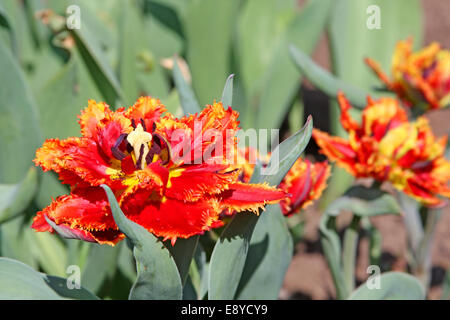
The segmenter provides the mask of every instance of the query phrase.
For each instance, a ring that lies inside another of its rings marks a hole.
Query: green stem
[[[339,237],[337,233],[336,222],[336,217],[327,215],[323,215],[320,223],[321,241],[322,246],[325,257],[331,273],[334,285],[336,289],[336,297],[340,300],[345,299],[349,296],[349,292],[345,284],[341,267],[341,262]]]
[[[439,219],[441,215],[441,209],[427,209],[426,219],[423,238],[419,245],[417,254],[416,255],[416,274],[428,290],[431,278],[431,270],[432,266],[431,255],[431,247],[433,242],[436,226]]]
[[[343,267],[344,279],[348,292],[352,292],[355,287],[355,270],[356,258],[358,239],[358,234],[360,223],[361,217],[354,215],[352,221],[350,225],[347,229],[344,236],[343,243],[343,262],[342,260]]]

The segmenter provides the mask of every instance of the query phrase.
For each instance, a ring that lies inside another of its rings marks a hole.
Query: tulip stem
[[[352,221],[350,225],[345,232],[343,243],[343,261],[342,259],[344,278],[345,284],[349,293],[353,291],[355,287],[355,269],[357,250],[358,239],[358,235],[360,224],[361,217],[354,215]]]
[[[431,258],[431,250],[437,223],[441,215],[441,209],[427,209],[426,215],[426,219],[423,238],[422,239],[415,255],[416,259],[415,273],[417,277],[421,280],[427,290],[430,284],[432,263]]]

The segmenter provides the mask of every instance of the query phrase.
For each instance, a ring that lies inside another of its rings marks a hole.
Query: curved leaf
[[[183,286],[186,281],[191,263],[199,240],[199,236],[197,235],[191,237],[187,239],[177,239],[176,244],[169,248],[169,252],[170,251],[177,265],[180,275]]]
[[[37,299],[54,300],[69,299],[95,300],[99,298],[84,288],[76,289],[69,289],[67,285],[67,279],[56,277],[37,272],[27,265],[18,261],[12,259],[0,257],[0,299],[18,299],[22,300]]]
[[[95,16],[91,15],[89,8],[83,6],[83,13],[81,16],[82,21],[81,22],[82,27],[71,31],[73,35],[79,52],[97,86],[108,104],[115,105],[116,101],[123,98],[123,94],[121,90],[119,82],[116,77],[101,46],[106,39],[102,38],[103,34],[98,35],[94,32],[100,30],[96,26]]]
[[[128,219],[121,210],[114,195],[108,186],[102,185],[107,195],[110,204],[114,219],[120,230],[130,239],[133,244],[133,250],[137,265],[137,279],[131,290],[129,298],[132,299],[163,300],[182,299],[182,284],[176,263],[163,243],[144,228]]]
[[[293,253],[293,239],[288,229],[286,220],[278,204],[268,205],[264,213],[261,214],[252,236],[241,280],[239,284],[237,298],[245,300],[254,300],[277,299],[284,280],[287,269],[292,259]]]
[[[181,105],[183,110],[185,114],[194,114],[200,112],[200,107],[198,102],[192,90],[185,80],[182,74],[178,65],[177,59],[178,58],[174,57],[173,72],[173,76],[174,80],[179,96]]]
[[[414,277],[408,274],[399,272],[388,272],[380,275],[379,281],[380,281],[378,290],[375,286],[376,284],[374,279],[369,278],[367,282],[363,284],[352,293],[349,298],[351,300],[425,300],[425,290],[420,282]],[[371,285],[367,284],[372,281]]]
[[[23,180],[17,184],[0,184],[0,224],[14,217],[22,212],[29,204],[33,198],[37,188],[37,169],[32,167],[31,167]]]
[[[0,115],[0,181],[3,183],[15,183],[23,178],[29,167],[31,166],[35,151],[41,140],[41,134],[38,124],[38,114],[31,94],[25,82],[21,71],[17,63],[3,42],[0,40],[0,84]]]
[[[234,74],[232,74],[227,78],[223,91],[221,101],[225,109],[226,107],[232,106],[233,92],[233,82]]]
[[[366,104],[366,99],[369,92],[365,91],[364,90],[347,83],[339,79],[315,63],[309,56],[293,45],[290,45],[289,49],[292,58],[299,69],[304,76],[319,89],[331,97],[336,98],[339,91],[344,92],[347,98],[351,102],[353,106],[363,109]]]

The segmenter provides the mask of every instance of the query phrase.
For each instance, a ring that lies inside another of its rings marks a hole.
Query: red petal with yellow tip
[[[114,221],[104,191],[100,188],[84,188],[76,189],[71,195],[59,197],[48,206],[38,213],[33,220],[32,228],[38,231],[53,231],[53,229],[44,218],[46,217],[62,228],[70,230],[87,241],[94,241],[101,243],[115,244],[123,238]]]
[[[313,202],[311,201],[318,199],[326,187],[326,181],[330,174],[330,167],[327,162],[312,163],[308,160],[304,160],[299,158],[283,180],[279,187],[289,193],[291,197],[284,200],[280,203],[282,210],[285,215],[290,215],[295,213],[300,210],[305,208]]]
[[[235,183],[230,185],[228,190],[225,191],[218,195],[220,199],[221,204],[226,208],[234,210],[238,212],[248,210],[257,213],[267,204],[271,204],[279,202],[289,196],[287,193],[280,189],[268,186],[267,184],[257,184]]]
[[[186,166],[181,169],[172,171],[169,183],[166,192],[166,196],[181,200],[192,201],[196,201],[206,195],[210,195],[217,194],[227,189],[228,185],[236,181],[239,175],[239,171],[235,170],[229,171],[227,165],[218,164],[218,165],[203,164],[199,165],[194,165]]]
[[[41,166],[44,171],[54,171],[60,174],[63,183],[73,184],[76,182],[85,182],[94,185],[99,185],[103,183],[108,183],[112,184],[112,179],[111,175],[117,173],[117,169],[111,167],[111,166],[99,152],[99,148],[93,140],[85,138],[78,138],[77,137],[63,140],[53,139],[46,140],[42,147],[36,151],[35,164]]]
[[[136,124],[140,123],[141,119],[144,121],[147,131],[151,133],[153,125],[160,117],[166,110],[165,106],[159,101],[161,100],[150,97],[140,97],[134,105],[130,107],[126,110],[124,115],[131,120],[133,120]]]

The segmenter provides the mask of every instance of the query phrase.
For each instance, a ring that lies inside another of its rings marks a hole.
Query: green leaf
[[[234,0],[223,1],[221,0],[199,0],[190,2],[187,8],[186,17],[184,21],[187,41],[187,60],[191,70],[192,78],[192,85],[201,104],[212,103],[213,99],[217,99],[216,93],[219,93],[223,86],[222,79],[228,76],[229,72],[228,66],[230,60],[233,25],[238,2]]]
[[[196,295],[195,299],[203,299],[207,293],[208,287],[209,269],[209,265],[206,260],[206,254],[204,248],[199,242],[194,253],[194,258],[192,261],[189,272],[189,279],[195,291]]]
[[[6,29],[8,29],[8,36],[10,40],[11,44],[12,51],[17,54],[17,46],[15,36],[12,25],[9,20],[8,16],[5,10],[2,5],[1,3],[0,6],[0,26]],[[2,32],[0,28],[0,37],[2,34]]]
[[[124,96],[124,103],[128,105],[133,104],[139,94],[138,80],[137,76],[138,72],[138,66],[137,62],[138,54],[142,46],[139,31],[143,29],[138,9],[135,4],[135,1],[123,1],[120,5],[122,13],[120,19],[120,29],[119,64],[119,77]]]
[[[105,281],[111,280],[115,273],[117,266],[120,246],[112,247],[105,245],[101,245],[93,243],[89,243],[89,251],[86,263],[82,271],[81,280],[81,284],[93,292],[98,293]]]
[[[38,268],[38,263],[33,253],[34,244],[33,233],[36,232],[29,227],[29,220],[27,215],[19,215],[19,216],[0,225],[0,256],[6,257],[20,261],[29,265],[33,268]]]
[[[290,53],[296,65],[304,76],[319,89],[331,97],[336,98],[339,91],[344,92],[346,96],[352,104],[353,106],[363,109],[366,104],[366,99],[368,92],[345,82],[337,78],[327,71],[318,65],[306,54],[295,46],[290,44]]]
[[[350,211],[354,214],[361,217],[366,217],[387,214],[401,214],[401,209],[395,198],[391,195],[376,188],[369,188],[362,186],[354,186],[349,189],[342,197],[334,201],[329,207],[325,213],[329,215],[337,216],[341,210],[345,209]]]
[[[254,300],[277,299],[284,280],[287,269],[292,259],[293,253],[293,239],[288,229],[286,220],[281,211],[279,204],[268,205],[259,218],[255,229],[252,236],[241,280],[239,284],[237,298],[245,300]]]
[[[246,92],[251,103],[251,108],[256,107],[258,97],[262,90],[264,76],[270,65],[276,50],[281,44],[283,36],[294,18],[298,15],[299,7],[295,0],[281,0],[277,1],[267,0],[247,0],[241,5],[240,12],[237,18],[236,47],[236,55],[239,59],[240,77],[242,81],[242,85]]]
[[[397,272],[388,272],[380,275],[379,282],[379,289],[374,288],[373,286],[376,280],[371,278],[352,293],[349,298],[351,300],[425,300],[425,291],[421,283],[414,277],[405,273]]]
[[[169,247],[169,251],[170,251],[177,265],[180,275],[183,286],[186,281],[194,253],[198,244],[199,239],[198,235],[191,237],[187,239],[178,239],[173,247]]]
[[[301,81],[301,79],[295,69],[294,64],[289,54],[289,44],[293,43],[308,53],[312,53],[321,34],[325,26],[332,2],[331,0],[310,0],[289,26],[283,37],[272,58],[269,66],[264,74],[262,90],[259,97],[256,119],[256,128],[280,128],[298,91]]]
[[[308,116],[307,120],[303,128],[298,131],[280,144],[273,150],[271,158],[266,167],[261,172],[261,182],[266,182],[270,185],[277,186],[288,172],[294,163],[301,155],[308,144],[311,137],[313,125],[313,121],[311,116]]]
[[[321,242],[326,259],[332,275],[334,284],[336,289],[336,295],[338,299],[342,299],[346,298],[349,294],[349,292],[344,281],[343,274],[341,268],[341,246],[336,224],[336,217],[325,214],[321,217],[319,228],[321,237],[320,235]]]
[[[364,57],[371,57],[379,61],[384,70],[390,70],[390,65],[394,49],[397,41],[405,39],[410,36],[414,37],[416,47],[421,45],[423,32],[422,23],[422,12],[420,0],[401,0],[397,1],[385,0],[379,0],[375,2],[371,0],[336,0],[329,20],[328,31],[334,72],[342,80],[367,90],[375,86],[379,87],[380,83],[363,61]],[[381,29],[369,29],[366,25],[370,16],[367,12],[367,8],[375,3],[380,9],[381,17]]]
[[[66,276],[66,270],[67,252],[65,247],[61,240],[50,233],[36,232],[33,230],[32,236],[33,242],[33,254],[44,272],[48,274],[59,276]]]
[[[92,29],[91,25],[95,19],[88,13],[89,9],[85,8],[81,17],[82,28],[72,30],[77,48],[92,77],[108,104],[115,105],[117,101],[123,99],[123,94],[121,90],[120,85],[108,62],[106,55],[101,46],[102,42],[102,38],[95,33],[98,29]]]
[[[192,90],[185,80],[181,72],[177,61],[177,57],[174,57],[173,74],[174,81],[179,95],[181,105],[183,110],[185,114],[194,114],[200,112],[199,104]]]
[[[233,92],[233,82],[234,74],[232,74],[227,78],[223,91],[221,101],[225,109],[226,107],[232,106]]]
[[[84,288],[76,289],[69,289],[67,285],[68,280],[61,278],[47,275],[36,271],[27,265],[12,259],[0,257],[0,299],[19,299],[23,300],[38,299],[53,300],[70,299],[95,300],[99,298]]]
[[[0,184],[0,224],[14,217],[19,214],[25,210],[33,198],[37,188],[37,169],[32,167],[28,171],[28,172],[24,179],[17,184]]]
[[[137,271],[138,277],[132,288],[130,295],[130,299],[146,299],[151,300],[156,299],[163,300],[182,299],[182,284],[176,263],[163,243],[144,228],[128,219],[123,213],[120,208],[111,189],[107,185],[102,185],[103,189],[105,190],[110,204],[114,219],[120,230],[130,239],[133,244],[133,250],[137,265]]]
[[[227,226],[221,235],[214,248],[210,261],[209,284],[208,295],[209,299],[234,299],[242,273],[244,269],[247,256],[253,231],[258,220],[258,216],[248,213],[242,213],[236,215]],[[270,185],[278,185],[294,163],[300,156],[309,141],[312,130],[312,118],[309,117],[305,126],[294,135],[284,141],[274,150],[274,154],[278,154],[278,159],[274,157],[270,159],[267,170],[264,175],[259,175],[260,179],[256,180],[252,179],[253,183],[266,182]]]
[[[25,82],[21,71],[17,63],[2,41],[0,43],[0,78],[1,85],[0,88],[0,148],[2,150],[0,154],[0,182],[5,183],[15,183],[22,180],[29,167],[32,166],[32,160],[35,155],[35,151],[41,140],[41,134],[38,124],[38,116],[34,102],[28,87]]]

